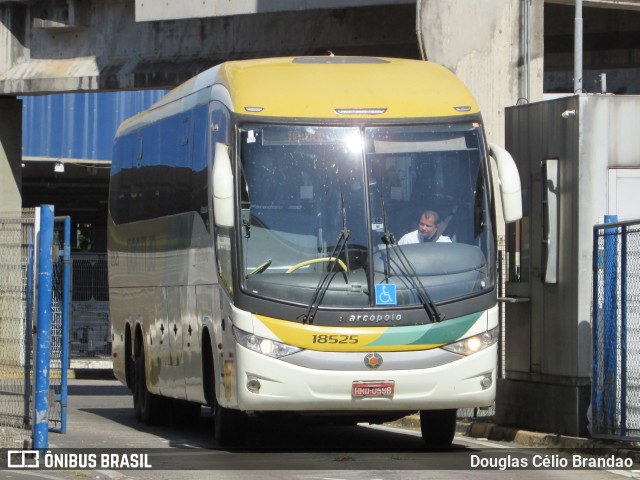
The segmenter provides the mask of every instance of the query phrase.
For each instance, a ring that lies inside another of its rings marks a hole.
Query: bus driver
[[[437,212],[430,210],[425,210],[421,216],[417,230],[407,233],[398,241],[398,245],[402,245],[429,242],[447,242],[451,243],[451,239],[449,237],[438,234],[438,226],[440,222]]]

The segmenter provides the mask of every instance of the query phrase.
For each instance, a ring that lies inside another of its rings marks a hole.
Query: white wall
[[[160,2],[145,0],[135,0],[135,14],[137,22],[193,18],[199,18],[260,13],[322,9],[344,8],[366,6],[401,4],[412,4],[415,0],[232,0],[167,0]]]

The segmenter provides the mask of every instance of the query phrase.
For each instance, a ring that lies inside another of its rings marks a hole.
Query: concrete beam
[[[145,0],[136,0],[135,9],[136,21],[151,21],[215,17],[238,15],[324,9],[338,9],[397,4],[415,4],[415,0],[269,0],[265,1],[257,0],[235,0],[231,2],[227,0],[166,0],[162,2],[156,2]]]
[[[419,58],[415,30],[415,4],[402,1],[357,8],[310,10],[151,22],[135,22],[135,0],[88,0],[78,4],[72,13],[68,8],[76,3],[51,0],[25,5],[0,3],[0,39],[5,40],[11,54],[0,52],[0,94],[21,95],[60,92],[157,88],[171,88],[198,73],[224,60],[276,56],[319,54],[366,54]]]
[[[586,7],[631,10],[640,10],[640,0],[583,0],[583,6]],[[545,0],[545,3],[555,4],[559,4],[575,6],[575,0]]]

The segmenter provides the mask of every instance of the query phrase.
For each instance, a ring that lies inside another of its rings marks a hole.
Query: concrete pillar
[[[12,376],[0,380],[0,387],[23,388],[24,376],[21,369],[25,364],[25,338],[26,332],[22,294],[22,288],[25,280],[24,276],[21,249],[23,238],[22,226],[19,219],[22,204],[21,189],[22,101],[12,97],[0,97],[0,218],[12,217],[10,221],[3,221],[0,230],[1,243],[0,254],[0,268],[2,272],[0,283],[0,347],[2,368]],[[17,410],[9,412],[20,417],[23,413],[19,404]]]
[[[22,123],[22,101],[14,97],[0,97],[0,214],[20,212],[22,206],[21,187],[22,180],[21,169]]]
[[[0,214],[11,212],[19,212],[22,206],[21,191],[21,153],[22,131],[22,101],[12,96],[0,97]],[[28,58],[28,33],[29,19],[28,6],[24,4],[11,2],[0,2],[0,40],[3,46],[0,50],[0,75],[12,67],[14,63],[22,59]]]
[[[480,2],[465,0],[417,0],[417,33],[423,56],[427,60],[434,61],[447,67],[463,81],[474,95],[482,111],[487,135],[490,141],[504,145],[505,131],[504,108],[521,102],[541,100],[543,90],[543,0],[484,0]]]

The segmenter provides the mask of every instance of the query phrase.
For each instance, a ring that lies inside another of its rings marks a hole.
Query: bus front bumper
[[[376,369],[346,370],[323,367],[309,368],[266,356],[237,346],[235,367],[238,405],[229,405],[244,411],[412,411],[419,410],[484,407],[492,405],[495,399],[496,387],[497,344],[469,356],[456,356],[456,360],[427,368],[413,368],[393,369],[393,362],[386,362]],[[364,363],[365,353],[352,353],[359,356]],[[395,358],[401,358],[402,354],[396,351]],[[380,353],[383,358],[389,354]]]

